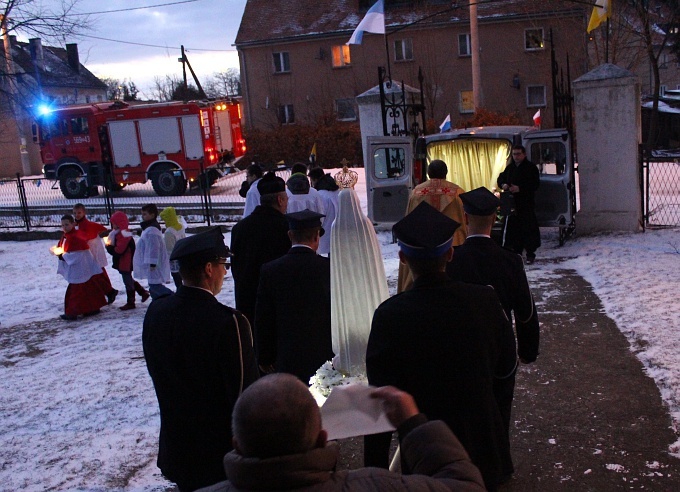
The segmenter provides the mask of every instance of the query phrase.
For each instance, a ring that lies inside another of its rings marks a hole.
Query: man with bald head
[[[373,490],[413,491],[421,490],[442,491],[484,491],[482,478],[458,440],[442,421],[428,422],[410,395],[393,387],[376,388],[372,396],[381,400],[386,414],[391,423],[398,428],[403,462],[403,475],[376,468],[335,471],[338,458],[337,444],[327,442],[327,433],[323,428],[319,409],[307,386],[290,374],[278,373],[263,377],[244,391],[235,406],[232,416],[232,425],[234,450],[224,457],[224,469],[229,480],[200,490],[204,492],[252,490],[358,491]]]

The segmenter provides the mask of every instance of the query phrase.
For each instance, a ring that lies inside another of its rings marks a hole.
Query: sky
[[[180,46],[185,45],[187,57],[202,83],[206,77],[229,68],[238,68],[238,56],[233,45],[247,0],[114,0],[75,0],[73,12],[88,13],[126,9],[165,4],[165,6],[89,15],[91,27],[81,35],[64,41],[78,43],[81,62],[97,76],[132,80],[143,93],[152,85],[154,76],[176,75],[182,77],[182,66],[177,60],[180,56]],[[46,7],[57,9],[63,0],[41,0]]]
[[[70,322],[60,320],[66,283],[56,272],[58,260],[48,252],[55,240],[40,240],[25,242],[0,241],[0,285],[6,286],[0,298],[0,423],[0,490],[22,490],[26,492],[53,490],[161,492],[170,490],[171,484],[161,476],[155,464],[159,423],[158,406],[142,354],[141,327],[148,302],[124,313],[118,309],[125,301],[120,297],[113,306],[103,308],[101,315]],[[539,312],[549,310],[551,296],[560,296],[559,279],[561,269],[573,269],[590,283],[608,315],[627,338],[647,374],[656,382],[676,429],[680,427],[680,304],[677,300],[677,273],[680,262],[680,228],[633,234],[609,234],[569,239],[563,247],[557,247],[557,234],[551,230],[544,231],[538,262],[526,268],[530,283],[541,286],[544,298],[537,306]],[[399,272],[397,248],[387,230],[377,232],[391,295]],[[226,305],[234,306],[233,280],[229,274],[217,299]],[[366,214],[366,193],[363,169],[357,169],[360,179],[356,189]],[[108,265],[107,270],[115,288],[123,291],[121,276]],[[680,441],[667,443],[669,453],[680,456]],[[225,242],[230,243],[230,233],[225,233]],[[567,444],[564,453],[575,451]]]

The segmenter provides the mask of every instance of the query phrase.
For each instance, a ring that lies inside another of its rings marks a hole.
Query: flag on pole
[[[317,149],[316,148],[316,142],[314,143],[309,156],[309,161],[311,164],[315,164],[316,162]]]
[[[385,34],[384,4],[382,0],[378,0],[367,12],[363,19],[356,28],[350,39],[346,44],[361,44],[364,32],[368,32],[378,34]]]
[[[534,126],[541,128],[541,110],[539,109],[533,116]]]
[[[611,0],[596,0],[595,6],[594,6],[587,29],[587,33],[589,33],[596,28],[603,22],[607,19],[611,17]]]
[[[450,114],[448,114],[442,123],[439,127],[440,129],[440,133],[442,133],[451,130],[451,121]]]

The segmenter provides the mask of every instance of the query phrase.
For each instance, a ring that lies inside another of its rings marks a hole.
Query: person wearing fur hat
[[[166,227],[164,234],[164,243],[170,256],[177,241],[186,237],[186,225],[181,217],[177,216],[174,207],[166,207],[159,214],[161,218],[165,223]],[[178,262],[170,261],[171,275],[177,289],[182,285],[182,279],[179,270]]]
[[[112,257],[112,264],[113,268],[119,271],[126,289],[127,301],[120,309],[124,311],[135,308],[135,293],[140,295],[142,302],[145,302],[150,296],[149,292],[144,289],[138,282],[134,281],[132,277],[133,263],[133,258],[135,250],[135,244],[132,232],[129,229],[129,220],[125,213],[121,211],[117,211],[110,217],[112,229],[105,241],[107,251]]]

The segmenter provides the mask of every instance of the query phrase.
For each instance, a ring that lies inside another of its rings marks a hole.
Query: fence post
[[[113,197],[111,195],[111,191],[113,188],[113,182],[112,177],[110,172],[106,172],[104,180],[105,186],[104,185],[105,199],[105,205],[109,223],[114,209]]]
[[[25,189],[20,173],[16,173],[17,179],[18,191],[23,220],[24,220],[27,231],[30,231],[30,217]]]
[[[199,165],[200,173],[198,179],[198,184],[201,190],[201,201],[203,214],[209,228],[211,224],[211,203],[209,193],[209,179],[205,172],[204,165],[204,161],[202,157],[199,161]]]

